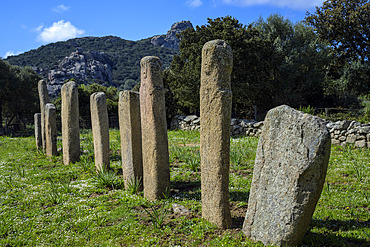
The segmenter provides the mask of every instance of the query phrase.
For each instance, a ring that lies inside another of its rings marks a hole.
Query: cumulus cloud
[[[62,5],[59,5],[51,10],[55,11],[53,12],[61,13],[67,11],[72,7],[68,6],[63,5],[65,4],[60,4]]]
[[[10,56],[13,56],[21,54],[23,52],[19,52],[7,51],[3,58],[5,59]]]
[[[189,0],[185,3],[189,6],[192,7],[198,7],[202,5],[203,4],[201,0]]]
[[[280,7],[287,7],[297,9],[305,9],[310,8],[316,6],[321,6],[324,0],[223,0],[221,1],[225,4],[239,6],[243,6],[243,7],[247,6],[264,5],[268,5]]]
[[[74,38],[85,33],[85,31],[77,28],[69,22],[70,21],[66,22],[63,20],[59,20],[61,21],[55,22],[51,25],[53,26],[47,27],[43,27],[43,25],[42,25],[35,29],[40,32],[38,36],[38,41],[45,42],[50,42],[63,41],[69,39]]]

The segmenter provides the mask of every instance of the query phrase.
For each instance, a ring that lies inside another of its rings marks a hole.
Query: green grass
[[[231,139],[230,162],[230,202],[233,220],[233,228],[225,231],[220,230],[201,218],[200,181],[199,132],[174,131],[168,132],[171,167],[171,188],[166,199],[158,201],[150,202],[145,199],[142,192],[123,189],[119,134],[117,130],[110,130],[111,170],[106,172],[104,179],[100,181],[94,167],[94,155],[91,131],[83,130],[81,134],[81,149],[83,154],[80,162],[67,166],[62,164],[62,157],[45,158],[44,154],[36,151],[34,138],[16,138],[0,137],[0,246],[154,246],[263,246],[246,239],[241,231],[243,220],[246,212],[256,148],[259,139],[247,137]],[[312,221],[303,241],[304,246],[368,246],[370,237],[369,222],[369,201],[370,153],[369,149],[356,149],[349,147],[332,147],[327,179]],[[189,211],[185,214],[175,213],[172,208],[173,202],[185,206]]]

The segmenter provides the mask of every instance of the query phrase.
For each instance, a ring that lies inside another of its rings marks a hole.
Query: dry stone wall
[[[172,119],[171,124],[171,130],[187,130],[191,131],[200,129],[200,117],[199,117],[195,115],[183,116],[177,115]],[[254,128],[253,125],[256,124],[262,124],[258,122],[253,120],[241,119],[232,118],[231,121],[231,135],[234,136],[240,135],[244,135],[249,128]],[[257,134],[258,136],[261,132],[256,129]]]
[[[331,135],[332,144],[344,146],[348,144],[352,144],[356,147],[362,148],[365,147],[370,148],[370,123],[363,124],[355,121],[350,121],[344,120],[335,122],[327,121],[326,125]],[[261,133],[264,122],[262,121],[258,122],[253,120],[239,119],[232,118],[231,121],[231,135],[234,136],[242,135],[259,137]],[[178,115],[173,118],[171,125],[171,130],[179,129],[180,130],[200,130],[200,119],[197,115],[182,116]]]

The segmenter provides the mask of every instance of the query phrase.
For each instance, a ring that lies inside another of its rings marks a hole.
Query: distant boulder
[[[112,84],[112,63],[108,56],[101,52],[93,51],[84,52],[80,49],[78,49],[74,52],[73,52],[68,56],[63,59],[55,69],[49,71],[48,76],[48,90],[52,97],[58,94],[63,84],[70,79],[74,78],[79,84],[84,84],[88,82],[93,82],[102,83],[110,85]]]
[[[182,21],[180,22],[174,23],[171,28],[167,33],[166,35],[159,35],[152,37],[151,42],[153,45],[163,47],[179,50],[179,47],[180,41],[176,36],[176,35],[189,28],[193,28],[192,22],[188,21]]]

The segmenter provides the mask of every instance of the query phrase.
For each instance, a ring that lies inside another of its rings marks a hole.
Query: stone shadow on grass
[[[307,231],[304,237],[302,242],[302,246],[358,246],[362,247],[361,246],[365,247],[370,246],[370,242],[366,240],[353,237],[345,237],[337,236],[335,232],[331,233],[313,233],[309,231]]]
[[[249,191],[245,192],[246,191],[230,191],[229,193],[230,197],[230,201],[235,202],[239,202],[241,201],[248,202],[249,196]]]
[[[176,197],[184,198],[188,199],[201,200],[201,195],[200,191],[201,187],[201,182],[199,181],[180,181],[172,182],[171,180],[171,196]]]
[[[302,243],[303,245],[318,246],[370,246],[370,235],[367,239],[360,239],[355,237],[345,237],[337,236],[336,232],[341,231],[347,231],[352,229],[356,229],[363,232],[367,235],[364,229],[369,229],[370,225],[370,220],[365,221],[350,220],[346,221],[330,219],[326,220],[318,219],[312,219],[310,226],[310,229],[315,228],[323,228],[323,233],[314,233],[308,230],[306,233]]]
[[[361,229],[359,228],[369,229],[370,227],[370,220],[365,221],[351,220],[345,220],[347,221],[340,220],[328,219],[324,220],[320,219],[312,219],[310,226],[310,228],[316,227],[317,228],[325,228],[332,231],[337,231],[341,230],[346,231],[353,229]],[[369,238],[370,240],[370,236],[368,236]]]

